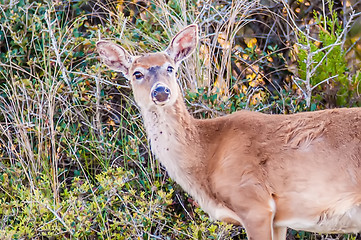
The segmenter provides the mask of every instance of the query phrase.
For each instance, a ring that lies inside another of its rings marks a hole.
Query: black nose
[[[170,89],[164,86],[160,85],[159,84],[152,92],[152,96],[153,100],[155,100],[159,102],[163,102],[169,99],[170,93]]]

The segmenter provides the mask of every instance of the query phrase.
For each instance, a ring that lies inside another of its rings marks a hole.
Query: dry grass
[[[218,223],[212,223],[203,212],[190,203],[190,199],[169,178],[150,152],[139,113],[132,99],[129,85],[125,79],[113,72],[107,71],[98,60],[94,47],[95,42],[101,39],[109,39],[119,43],[134,54],[165,49],[171,37],[182,28],[191,23],[197,23],[201,29],[200,38],[201,43],[196,53],[182,65],[179,74],[179,82],[186,97],[188,88],[195,92],[204,87],[206,97],[217,93],[217,100],[211,104],[203,99],[190,103],[190,110],[198,116],[216,116],[230,111],[231,98],[240,93],[234,89],[244,86],[244,79],[240,77],[252,72],[265,78],[269,76],[259,67],[263,61],[271,56],[271,52],[254,61],[244,60],[238,50],[255,37],[255,32],[247,32],[248,26],[260,24],[269,31],[263,35],[266,44],[277,25],[285,36],[299,29],[289,8],[285,6],[286,16],[263,6],[257,1],[199,1],[197,5],[187,0],[175,1],[154,0],[137,18],[144,19],[132,25],[132,17],[123,16],[124,5],[107,2],[93,6],[85,15],[76,13],[79,8],[56,1],[23,4],[17,1],[0,3],[1,20],[0,31],[1,40],[0,83],[0,183],[0,236],[8,238],[40,238],[44,236],[59,238],[92,238],[113,239],[122,233],[130,239],[139,238],[162,239],[166,237],[177,239],[201,239],[211,236],[216,239],[234,238],[239,239],[245,236],[241,229]],[[255,95],[261,93],[272,95],[269,91],[247,86],[245,93],[245,109],[270,109],[271,103],[251,105]],[[259,13],[278,21],[273,25],[259,20]],[[237,57],[243,67],[237,75],[232,65]],[[96,17],[90,21],[99,21],[101,25],[92,25],[86,19],[90,16]],[[284,103],[276,106],[282,112],[286,112]],[[217,104],[225,104],[225,111],[217,108]],[[14,230],[11,223],[16,223],[19,228]],[[113,167],[121,167],[118,173]]]

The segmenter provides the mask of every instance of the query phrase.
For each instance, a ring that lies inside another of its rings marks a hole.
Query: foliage
[[[232,75],[229,89],[226,94],[222,88],[218,86],[216,81],[214,88],[205,87],[201,87],[194,91],[188,91],[186,97],[190,106],[196,108],[195,112],[202,112],[201,117],[206,118],[208,113],[213,116],[222,115],[225,113],[231,113],[239,110],[246,109],[272,113],[296,112],[302,110],[303,103],[298,96],[294,94],[289,78],[284,82],[287,84],[282,87],[273,82],[271,77],[266,77],[267,73],[265,69],[276,72],[277,71],[272,63],[275,61],[285,61],[283,53],[280,53],[278,47],[269,45],[265,51],[261,51],[259,47],[255,45],[254,46],[242,48],[236,45],[237,50],[234,54],[235,64],[239,65],[243,64],[245,66],[239,67],[245,69],[241,76]],[[204,109],[199,111],[199,106]],[[251,63],[246,63],[247,60]]]
[[[55,202],[51,190],[49,176],[43,175],[38,176],[38,185],[37,189],[32,190],[25,185],[13,183],[13,179],[18,177],[15,169],[2,171],[0,177],[2,186],[6,186],[6,194],[0,195],[2,224],[0,234],[1,239],[9,238],[20,239],[26,238],[31,239],[44,237],[60,239],[64,237],[79,239],[89,238],[104,239],[148,239],[158,235],[171,237],[176,235],[178,240],[193,236],[198,239],[208,236],[214,239],[222,236],[217,231],[224,225],[220,223],[207,223],[207,218],[203,212],[195,211],[195,221],[185,225],[180,216],[175,222],[166,216],[173,214],[172,209],[174,189],[166,187],[158,182],[154,182],[151,188],[140,190],[142,184],[133,172],[118,168],[110,168],[106,172],[96,175],[96,184],[91,184],[85,179],[76,176],[70,185],[59,184],[63,190],[60,194],[61,202]]]
[[[184,193],[173,192],[174,181],[170,183],[163,170],[157,166],[149,153],[149,149],[136,107],[129,96],[130,91],[124,78],[103,68],[94,53],[98,32],[102,32],[102,38],[122,37],[121,33],[127,36],[128,46],[140,42],[146,46],[153,45],[156,50],[158,42],[165,42],[165,32],[153,31],[157,26],[151,22],[139,21],[137,27],[123,29],[125,17],[113,15],[119,24],[108,22],[104,25],[90,25],[86,16],[70,17],[69,12],[77,13],[79,5],[68,6],[66,2],[45,2],[19,1],[15,7],[5,4],[1,18],[0,109],[1,129],[0,148],[1,166],[0,171],[1,239],[65,238],[138,239],[163,236],[168,238],[187,239],[191,238],[202,239],[209,235],[215,239],[224,238],[230,234],[230,226],[209,221],[207,215],[200,210],[192,211],[187,216],[181,206],[192,207],[190,203],[179,203],[180,199],[189,199]]]
[[[138,110],[132,99],[130,88],[124,77],[102,66],[95,52],[95,44],[100,38],[114,40],[135,54],[164,49],[175,32],[188,23],[196,22],[202,29],[200,47],[194,55],[181,66],[179,78],[187,102],[194,116],[205,118],[217,116],[243,109],[247,109],[272,113],[290,113],[305,110],[307,105],[301,90],[294,81],[295,77],[290,67],[295,65],[295,60],[290,60],[290,47],[266,24],[280,19],[286,7],[272,9],[258,6],[254,1],[182,1],[168,0],[138,1],[138,6],[129,1],[97,1],[100,5],[94,5],[94,1],[45,1],[20,0],[1,2],[0,9],[0,239],[172,239],[243,239],[245,234],[242,228],[212,221],[167,175],[151,154]],[[337,106],[354,106],[359,102],[361,73],[356,69],[354,75],[350,76],[341,45],[335,43],[343,30],[337,15],[325,16],[318,14],[314,16],[320,29],[318,43],[308,41],[305,35],[300,38],[300,44],[310,44],[312,52],[316,52],[313,61],[321,62],[309,84],[314,88],[310,96],[316,109],[330,106],[328,89],[336,89]],[[298,71],[300,79],[304,79],[308,68],[303,64],[308,55],[300,47]],[[301,239],[315,238],[314,234],[290,232],[290,236]],[[267,38],[258,37],[258,33],[268,29]],[[329,83],[323,80],[336,75]],[[334,46],[328,54],[327,46]]]
[[[316,13],[314,17],[319,31],[317,40],[311,40],[310,36],[304,33],[300,32],[300,38],[299,42],[300,46],[298,54],[299,72],[300,79],[299,84],[305,93],[306,97],[311,97],[312,106],[310,110],[315,110],[317,105],[318,108],[324,108],[325,103],[330,107],[340,107],[345,106],[350,107],[361,103],[355,99],[356,89],[360,90],[360,84],[361,78],[357,76],[348,77],[349,70],[345,56],[345,51],[343,51],[341,41],[345,33],[340,23],[337,18],[336,12],[332,11],[332,3],[329,7],[331,13],[330,17],[321,15]]]

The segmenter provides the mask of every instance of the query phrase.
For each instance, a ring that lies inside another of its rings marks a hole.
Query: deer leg
[[[287,231],[287,227],[274,227],[273,230],[274,228],[273,235],[273,240],[286,240]]]
[[[266,209],[258,208],[254,206],[252,206],[252,208],[248,211],[247,216],[242,218],[246,230],[247,236],[249,240],[273,240],[273,214],[272,212]]]

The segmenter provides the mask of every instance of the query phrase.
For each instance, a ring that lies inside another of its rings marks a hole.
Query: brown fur
[[[167,51],[135,58],[129,69],[118,68],[131,79],[135,99],[141,109],[145,125],[153,152],[168,171],[169,175],[191,194],[204,210],[213,218],[236,224],[242,224],[246,229],[249,239],[263,240],[272,239],[285,240],[287,227],[303,230],[322,232],[361,232],[361,108],[328,110],[287,115],[270,115],[247,111],[240,111],[230,115],[213,119],[202,120],[194,119],[187,111],[174,74],[167,72],[167,66],[177,67],[180,61],[192,53],[196,36],[196,25],[191,25],[176,35]],[[130,59],[126,51],[120,47],[112,45],[108,42],[98,42],[99,52],[108,54],[102,58],[119,59]],[[155,85],[161,83],[170,88],[170,100],[163,103],[153,102],[150,94]],[[136,70],[144,73],[144,78],[136,80],[131,76]],[[126,63],[110,65],[113,69],[117,66],[124,66]]]

